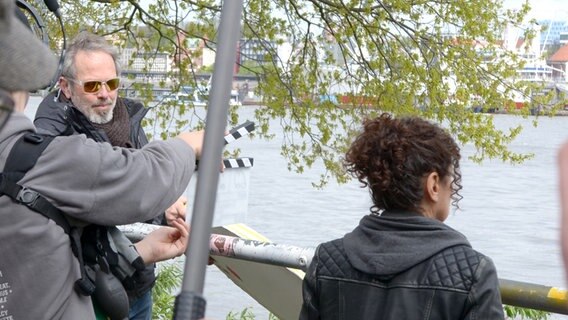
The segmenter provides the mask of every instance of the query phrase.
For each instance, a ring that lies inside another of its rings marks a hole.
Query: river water
[[[500,278],[553,286],[566,287],[558,242],[559,232],[559,206],[557,184],[556,154],[560,144],[568,138],[568,117],[540,118],[538,128],[530,126],[534,118],[525,119],[508,115],[493,115],[497,127],[504,129],[520,123],[525,127],[521,136],[512,143],[511,147],[514,151],[535,154],[535,158],[520,165],[513,165],[495,161],[486,161],[481,164],[472,163],[466,156],[473,153],[473,146],[462,146],[463,199],[460,203],[461,210],[451,214],[446,223],[466,235],[475,249],[491,257],[496,264]],[[281,134],[275,129],[276,138],[270,141],[244,138],[230,144],[241,149],[243,156],[254,157],[254,166],[250,172],[249,207],[245,223],[274,242],[284,244],[315,247],[320,242],[340,237],[354,228],[362,216],[368,213],[370,202],[367,189],[361,189],[355,181],[344,185],[330,184],[322,190],[314,189],[311,184],[319,179],[322,169],[316,162],[314,168],[301,175],[287,171],[284,159],[280,155]],[[229,312],[238,312],[250,306],[259,319],[268,319],[268,312],[229,280],[216,267],[210,266],[207,271],[204,294],[207,301],[207,317],[215,319],[224,319]],[[252,119],[254,107],[242,107],[241,120]],[[25,112],[32,117],[39,100],[32,97],[30,109]],[[568,319],[555,315],[554,319]]]
[[[538,128],[530,126],[534,118],[525,119],[508,115],[494,115],[496,126],[504,129],[520,123],[525,127],[521,136],[512,143],[511,147],[514,151],[535,154],[535,158],[520,165],[505,164],[500,161],[486,161],[481,164],[476,164],[466,158],[473,153],[473,146],[462,146],[463,199],[460,203],[461,210],[451,214],[446,223],[466,235],[473,247],[491,257],[497,266],[499,277],[509,279],[553,286],[565,287],[558,241],[559,231],[559,205],[557,187],[556,153],[559,146],[568,136],[568,117],[540,118]],[[243,139],[233,143],[242,150],[243,156],[249,156],[255,159],[250,178],[249,209],[246,224],[276,243],[315,247],[318,243],[342,236],[354,228],[361,217],[367,213],[370,203],[368,192],[355,182],[339,186],[332,183],[323,190],[312,189],[311,182],[317,181],[322,171],[319,165],[301,175],[287,171],[285,162],[280,155],[281,137],[275,129],[276,138],[270,141]],[[228,312],[252,306],[259,319],[267,319],[267,312],[241,291],[217,269],[211,267],[207,275],[205,292],[209,307],[207,314],[217,319],[223,319]],[[245,116],[253,111],[244,109]],[[555,320],[568,318],[555,316]]]

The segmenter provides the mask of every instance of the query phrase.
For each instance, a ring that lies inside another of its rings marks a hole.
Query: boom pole
[[[197,320],[205,317],[206,301],[202,295],[208,258],[208,241],[210,236],[215,206],[219,176],[219,165],[222,161],[223,139],[228,116],[228,108],[231,91],[238,39],[240,35],[243,0],[224,0],[222,4],[221,17],[219,27],[217,53],[215,60],[215,69],[213,74],[211,91],[209,96],[202,155],[200,163],[200,172],[196,185],[196,192],[191,223],[192,229],[187,250],[181,292],[176,298],[173,317],[177,320]]]

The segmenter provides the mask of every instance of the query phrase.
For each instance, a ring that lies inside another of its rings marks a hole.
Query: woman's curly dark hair
[[[372,213],[379,213],[384,210],[391,209],[420,211],[420,203],[423,196],[423,179],[432,172],[437,172],[443,180],[450,175],[453,179],[452,187],[452,203],[456,208],[462,197],[458,192],[462,189],[459,163],[460,157],[460,149],[450,134],[437,125],[417,117],[395,118],[385,113],[374,119],[368,119],[363,122],[363,131],[355,140],[346,154],[344,164],[348,172],[359,180],[365,187],[369,186],[374,205],[370,208]]]

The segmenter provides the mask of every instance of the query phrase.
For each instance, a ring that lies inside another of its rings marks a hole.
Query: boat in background
[[[176,101],[182,103],[190,102],[195,106],[206,106],[208,102],[209,91],[209,87],[200,87],[182,86],[178,93],[173,93],[163,98],[163,101]],[[231,90],[229,104],[232,106],[241,106],[242,104],[237,90]]]

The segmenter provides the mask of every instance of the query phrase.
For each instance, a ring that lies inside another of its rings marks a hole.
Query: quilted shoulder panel
[[[320,262],[318,272],[319,276],[328,276],[332,277],[366,280],[371,279],[371,276],[358,271],[352,267],[345,253],[342,239],[338,239],[324,243],[320,245],[317,252]]]
[[[447,287],[469,291],[472,285],[475,272],[479,266],[482,256],[471,248],[466,246],[457,246],[448,248],[434,256],[430,260],[431,262],[426,281],[428,285]]]

